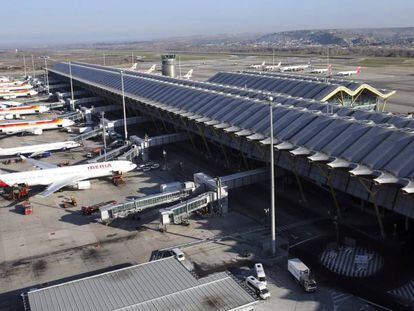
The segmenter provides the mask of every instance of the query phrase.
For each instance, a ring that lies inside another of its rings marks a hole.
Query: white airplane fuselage
[[[315,69],[313,70],[309,73],[320,74],[327,73],[328,71],[328,69]]]
[[[33,105],[29,106],[12,107],[6,108],[0,108],[0,117],[2,116],[7,118],[7,116],[11,116],[30,115],[34,114],[43,113],[49,111],[49,108],[45,106],[36,105]]]
[[[25,132],[32,133],[37,133],[34,131],[40,131],[45,130],[62,128],[72,126],[75,122],[71,120],[58,118],[56,119],[48,120],[32,121],[22,122],[0,123],[0,134],[13,134]]]
[[[33,88],[33,86],[29,84],[13,85],[1,85],[0,83],[0,91],[13,91],[24,90],[28,90]]]
[[[0,175],[0,187],[10,187],[16,185],[20,185],[35,186],[39,185],[43,186],[47,186],[59,179],[75,177],[77,182],[85,180],[103,177],[110,176],[114,173],[125,173],[135,169],[136,165],[134,163],[127,161],[110,161],[108,162],[104,162],[78,165],[38,170],[27,171]]]
[[[23,146],[8,148],[0,148],[0,156],[4,157],[6,156],[27,155],[31,154],[57,150],[63,150],[75,148],[80,146],[80,144],[74,141],[62,141],[64,142],[59,142],[40,144],[28,146]]]
[[[288,66],[280,67],[280,71],[282,72],[289,71],[301,71],[306,69],[310,67],[310,65],[295,65],[291,66]]]
[[[2,90],[0,88],[0,98],[7,99],[12,99],[16,98],[21,97],[33,96],[38,94],[38,92],[31,89],[29,90],[18,90],[14,91]]]

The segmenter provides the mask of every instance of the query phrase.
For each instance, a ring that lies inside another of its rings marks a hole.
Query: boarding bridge
[[[188,197],[194,193],[196,189],[196,185],[192,182],[187,182],[183,184],[183,188],[179,190],[168,191],[146,196],[122,203],[121,204],[104,206],[100,208],[101,220],[102,222],[107,224],[117,218],[124,218],[129,215],[141,212],[146,209],[175,202],[184,199]]]
[[[72,92],[56,92],[55,94],[58,99],[64,99],[72,96]],[[76,96],[80,96],[88,94],[86,91],[74,91],[73,94],[74,98]]]
[[[123,153],[122,155],[118,156],[118,160],[124,160],[131,161],[135,159],[135,158],[139,156],[140,152],[140,150],[136,145],[132,145],[130,149]]]
[[[100,155],[99,156],[87,161],[89,163],[93,163],[106,161],[110,161],[115,159],[120,156],[124,154],[127,149],[132,148],[136,148],[136,146],[130,146],[130,144],[128,143],[124,145],[115,149],[109,151]]]
[[[184,202],[181,202],[173,206],[160,210],[161,220],[161,225],[166,225],[171,223],[178,224],[182,223],[184,219],[188,219],[190,214],[194,212],[207,207],[214,202],[218,201],[217,192],[210,191],[205,193],[201,194],[196,197],[189,199]]]
[[[217,178],[213,178],[203,173],[198,173],[194,174],[194,182],[186,182],[182,183],[178,182],[161,185],[161,193],[143,197],[136,200],[101,208],[101,220],[104,222],[109,222],[118,217],[122,218],[128,215],[141,212],[145,209],[150,207],[154,207],[184,199],[189,198],[186,202],[179,203],[171,207],[160,210],[161,221],[162,225],[166,225],[170,223],[178,223],[183,219],[187,218],[193,212],[199,210],[208,206],[212,206],[212,211],[218,214],[226,214],[228,210],[228,189],[240,187],[267,180],[269,177],[269,172],[268,168],[260,168],[252,170],[233,174]],[[190,196],[198,194],[196,198],[190,198]]]
[[[62,118],[69,119],[75,121],[79,120],[83,120],[84,118],[84,113],[81,111],[76,111],[65,114],[59,116]]]
[[[74,141],[81,141],[89,139],[103,134],[103,129],[98,127],[98,128],[92,130],[85,133],[80,134],[74,137],[73,138]]]
[[[152,147],[183,141],[189,138],[188,134],[181,132],[177,133],[161,135],[148,138],[149,137],[143,138],[134,135],[130,137],[130,141],[136,145],[139,149],[141,158],[145,162],[149,160],[149,148]]]
[[[65,83],[54,84],[50,84],[49,82],[49,92],[50,90],[61,89],[66,89],[70,88],[70,85]]]

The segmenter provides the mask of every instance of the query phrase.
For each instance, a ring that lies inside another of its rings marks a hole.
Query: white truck
[[[259,281],[264,283],[267,286],[266,276],[264,270],[263,265],[260,263],[256,263],[254,267],[255,267],[256,276]]]
[[[288,271],[293,275],[300,285],[304,288],[306,292],[314,292],[317,288],[317,284],[313,277],[311,276],[310,269],[298,258],[288,259]]]
[[[270,294],[266,286],[263,282],[261,282],[253,276],[248,276],[245,281],[247,286],[253,290],[260,298],[265,300],[266,299],[270,297]]]

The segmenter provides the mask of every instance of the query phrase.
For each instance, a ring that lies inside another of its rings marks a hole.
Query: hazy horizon
[[[151,2],[124,0],[115,2],[107,0],[83,0],[63,1],[40,0],[24,2],[20,6],[10,2],[2,4],[2,27],[0,27],[0,47],[19,47],[81,43],[136,41],[164,39],[178,37],[268,33],[296,30],[333,29],[387,28],[413,27],[414,2],[406,0],[392,1],[392,11],[388,0],[367,0],[363,1],[351,0],[335,0],[328,2],[324,0],[295,0],[288,3],[284,1],[260,0],[254,2],[247,0],[232,0],[222,1],[214,0],[204,1],[176,0],[173,4],[157,0]],[[338,10],[339,5],[345,9]]]

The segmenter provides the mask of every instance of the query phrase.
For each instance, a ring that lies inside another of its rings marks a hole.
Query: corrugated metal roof
[[[82,279],[42,289],[32,291],[28,293],[31,311],[69,311],[94,310],[98,311],[113,310],[189,310],[199,311],[218,310],[230,310],[256,301],[226,273],[218,273],[198,280],[178,261],[174,257],[170,257]]]
[[[211,82],[255,89],[286,94],[292,96],[318,100],[326,101],[333,97],[338,93],[342,91],[353,97],[363,90],[367,90],[379,98],[386,99],[393,95],[395,91],[390,92],[382,90],[381,91],[367,84],[358,82],[332,79],[328,79],[322,80],[301,75],[286,75],[282,74],[261,72],[244,71],[242,72],[219,72],[207,81]]]

